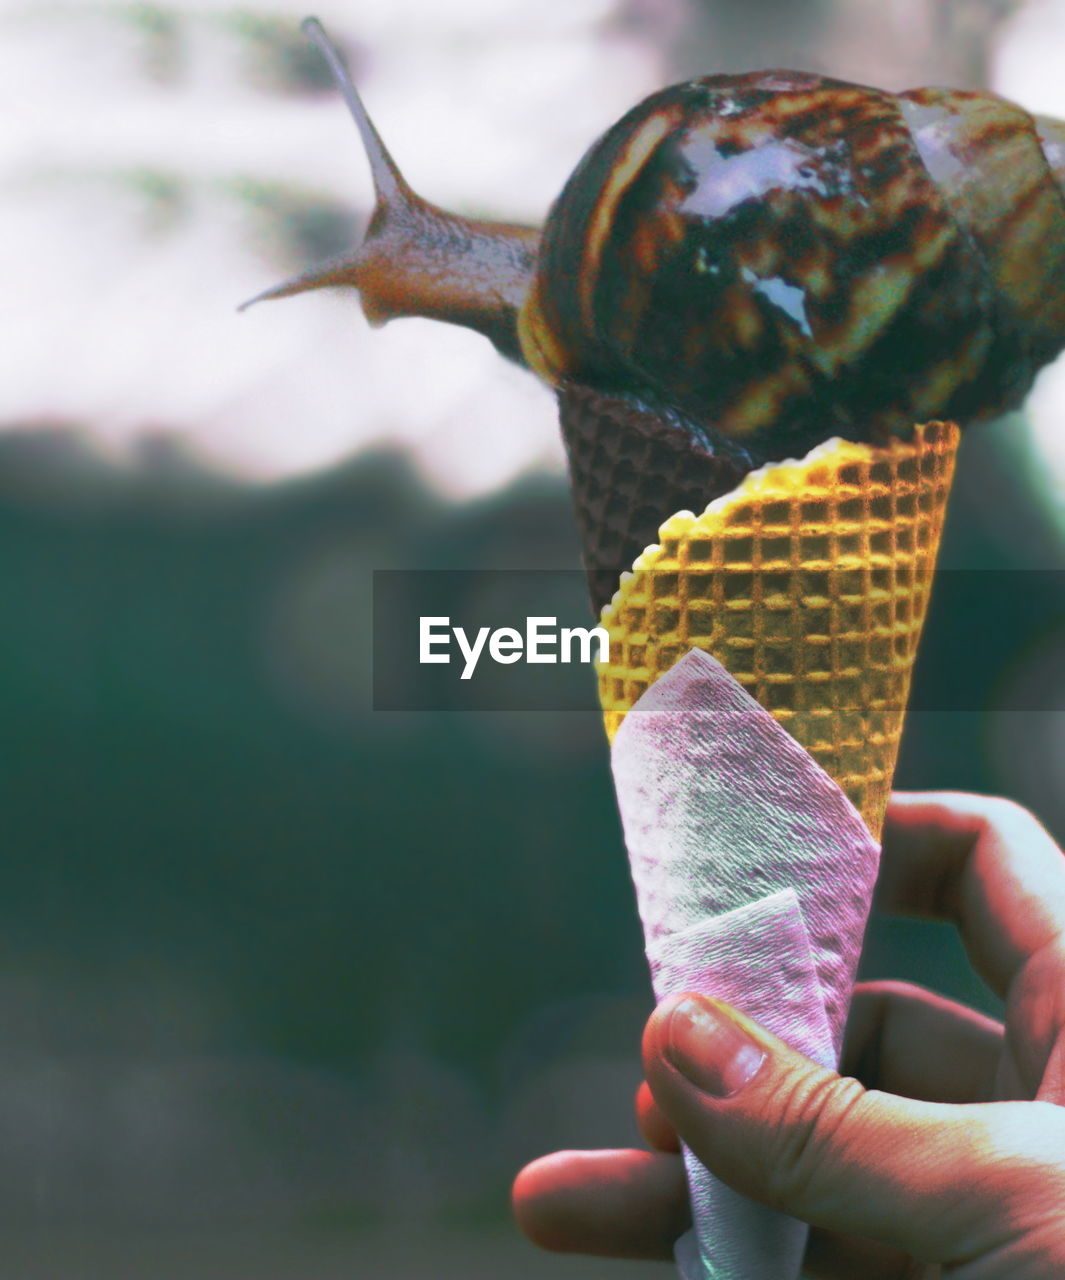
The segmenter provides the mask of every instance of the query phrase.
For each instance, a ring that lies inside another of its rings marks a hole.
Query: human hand
[[[514,1187],[515,1213],[526,1235],[545,1248],[615,1257],[671,1258],[673,1241],[687,1226],[687,1193],[677,1133],[711,1172],[746,1195],[813,1224],[805,1270],[810,1276],[846,1280],[952,1277],[958,1280],[1043,1280],[1065,1276],[1065,857],[1034,817],[1010,802],[960,794],[896,795],[888,814],[878,904],[882,910],[955,922],[974,968],[1006,1002],[1005,1026],[920,988],[892,982],[857,987],[843,1057],[846,1078],[809,1061],[730,1007],[699,996],[671,996],[654,1011],[644,1034],[645,1083],[636,1097],[640,1127],[654,1151],[560,1152],[537,1161],[520,1172]]]

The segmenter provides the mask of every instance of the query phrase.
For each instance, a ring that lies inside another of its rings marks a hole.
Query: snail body
[[[694,79],[653,94],[605,133],[585,155],[549,212],[543,231],[458,218],[425,202],[408,188],[361,106],[338,54],[312,19],[305,27],[329,59],[366,142],[377,190],[377,207],[361,248],[259,296],[272,298],[337,283],[356,286],[370,322],[420,314],[472,327],[555,386],[575,383],[658,407],[708,450],[743,455],[753,464],[796,454],[831,436],[878,441],[935,417],[969,423],[1020,404],[1040,368],[1065,348],[1065,127],[990,94],[932,89],[893,94],[810,74],[775,71]]]

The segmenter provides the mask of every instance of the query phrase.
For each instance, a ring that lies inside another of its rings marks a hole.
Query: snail
[[[632,408],[640,435],[721,473],[719,484],[769,460],[798,456],[831,436],[877,443],[937,417],[967,424],[1020,405],[1039,370],[1065,348],[1065,124],[1027,111],[991,93],[932,88],[895,94],[803,72],[773,71],[700,77],[660,90],[632,109],[591,146],[553,204],[542,230],[457,217],[426,202],[409,188],[367,115],[341,56],[314,18],[303,27],[325,56],[362,135],[376,187],[376,205],[362,246],[260,294],[252,302],[334,285],[355,286],[370,323],[416,314],[471,327],[559,390],[572,467],[575,447],[563,404],[575,389]]]

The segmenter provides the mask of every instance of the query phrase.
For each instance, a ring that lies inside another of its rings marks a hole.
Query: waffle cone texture
[[[693,647],[711,652],[839,784],[878,839],[890,793],[915,656],[927,608],[960,432],[953,424],[935,422],[915,429],[913,438],[875,446],[830,439],[799,462],[772,464],[748,475],[733,491],[713,500],[699,516],[680,510],[659,527],[659,542],[640,553],[601,616],[611,638],[609,660],[598,666],[599,695],[609,738],[647,687]]]

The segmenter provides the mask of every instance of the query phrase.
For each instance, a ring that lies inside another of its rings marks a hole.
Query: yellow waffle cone
[[[611,636],[610,661],[599,664],[599,695],[609,738],[646,688],[694,646],[711,652],[842,787],[878,839],[889,797],[914,659],[926,611],[960,432],[952,423],[931,423],[916,429],[912,440],[878,446],[831,440],[798,462],[773,464],[749,475],[733,492],[711,503],[702,516],[680,511],[660,526],[660,543],[643,551],[601,617]]]

